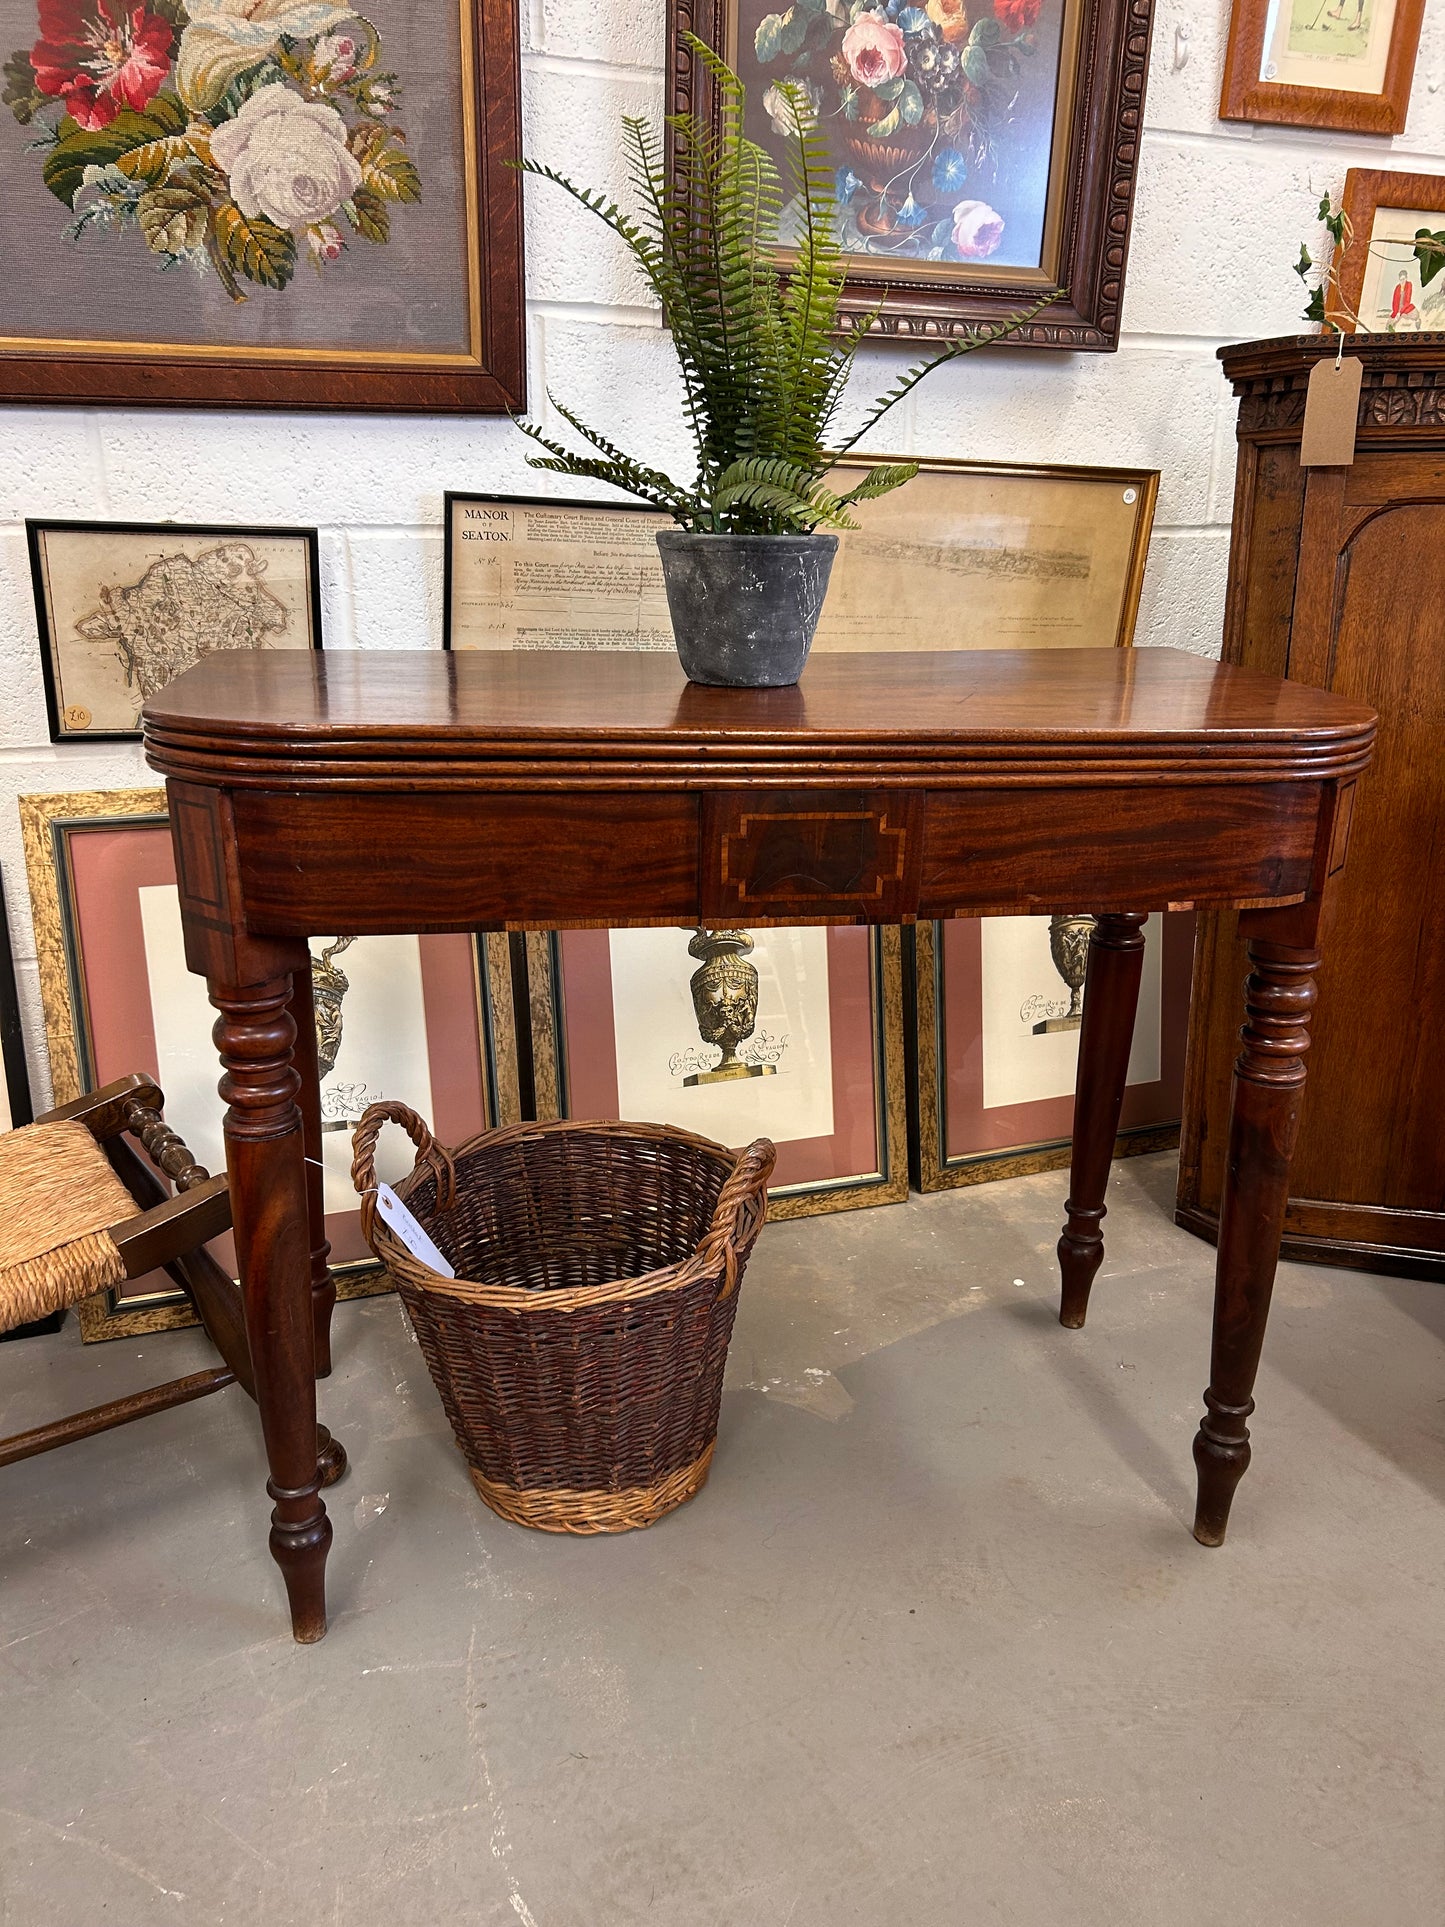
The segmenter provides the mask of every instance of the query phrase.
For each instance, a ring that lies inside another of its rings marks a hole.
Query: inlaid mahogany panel
[[[703,798],[704,918],[710,922],[826,916],[890,923],[911,919],[917,910],[920,797],[909,792],[772,790],[709,793]]]

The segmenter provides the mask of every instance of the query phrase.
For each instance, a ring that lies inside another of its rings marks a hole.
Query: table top
[[[744,780],[911,781],[1058,780],[1062,771],[1141,781],[1162,771],[1210,782],[1336,778],[1364,767],[1374,730],[1373,711],[1342,696],[1168,648],[815,654],[797,687],[774,690],[721,690],[689,684],[672,654],[339,651],[217,652],[171,684],[143,712],[148,760],[167,775],[226,786],[465,787],[470,783],[605,782],[706,785]]]

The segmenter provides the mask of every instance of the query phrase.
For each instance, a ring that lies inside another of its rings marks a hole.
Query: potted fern
[[[642,210],[630,218],[615,203],[533,160],[516,164],[570,193],[625,242],[664,308],[680,365],[688,420],[696,442],[697,473],[688,487],[635,460],[550,395],[555,410],[589,448],[574,452],[525,419],[517,425],[547,452],[528,459],[538,469],[606,482],[671,515],[678,526],[658,535],[676,644],[688,678],[707,684],[760,687],[793,684],[802,672],[824,599],[840,528],[856,527],[849,508],[902,486],[918,472],[915,462],[874,466],[846,493],[829,486],[832,468],[933,369],[1010,333],[1038,313],[1052,296],[1005,321],[960,337],[908,371],[840,438],[832,432],[865,323],[841,331],[838,313],[844,277],[831,164],[810,95],[796,83],[776,83],[788,125],[787,186],[767,152],[743,134],[745,91],[737,76],[708,46],[690,35],[691,50],[708,66],[718,91],[721,113],[715,135],[690,114],[670,117],[676,167],[669,175],[659,135],[644,119],[624,118],[629,170]],[[786,279],[776,269],[785,218],[795,259]]]

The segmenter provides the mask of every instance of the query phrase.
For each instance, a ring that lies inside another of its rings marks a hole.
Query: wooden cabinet
[[[1318,336],[1248,344],[1220,356],[1239,399],[1239,455],[1223,658],[1359,698],[1380,712],[1374,763],[1356,793],[1347,870],[1334,894],[1283,1248],[1286,1257],[1445,1280],[1445,333],[1349,344],[1365,361],[1354,465],[1301,470],[1298,458],[1308,372],[1334,345]],[[1181,1225],[1213,1238],[1223,1180],[1230,1054],[1246,960],[1235,912],[1200,914],[1176,1218]]]

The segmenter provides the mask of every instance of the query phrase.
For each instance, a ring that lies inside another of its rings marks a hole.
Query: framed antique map
[[[167,1117],[207,1170],[226,1168],[217,1067],[205,982],[186,969],[164,790],[26,796],[20,799],[53,1087],[57,1104],[132,1070],[148,1072],[165,1092]],[[347,1297],[387,1288],[362,1238],[350,1169],[350,1132],[368,1102],[401,1096],[429,1118],[443,1142],[456,1143],[495,1122],[483,967],[474,938],[462,936],[316,936],[310,942],[320,1070],[327,1229],[339,1291]],[[107,1338],[194,1322],[187,1301],[162,1273],[78,1309],[84,1337]],[[390,1180],[410,1169],[409,1146],[383,1142]],[[227,1238],[214,1247],[221,1264],[235,1266]]]
[[[1158,471],[1056,466],[1009,466],[925,459],[918,477],[893,495],[856,505],[859,529],[842,533],[814,648],[879,650],[1116,644],[1133,635],[1158,488]],[[449,494],[445,497],[446,577],[444,645],[453,648],[670,650],[672,634],[655,534],[670,518],[629,504]],[[849,463],[839,475],[860,474],[869,464]]]
[[[320,648],[323,644],[316,530],[28,521],[27,529],[51,739],[139,738],[141,705],[205,655],[220,649]]]
[[[778,1145],[778,1161],[769,1192],[770,1216],[788,1218],[901,1200],[908,1194],[899,930],[815,926],[734,931],[635,928],[538,933],[528,939],[532,1001],[532,1059],[537,1117],[636,1118],[676,1125],[733,1145],[765,1134]]]
[[[8,274],[0,338],[0,400],[426,412],[519,410],[524,404],[521,182],[505,163],[520,151],[517,0],[0,0],[0,55],[6,71],[0,118],[0,253]]]
[[[842,313],[884,339],[927,342],[1002,318],[1053,291],[1056,302],[1014,337],[1015,345],[1108,351],[1117,346],[1153,12],[1151,0],[931,0],[921,5],[842,0],[670,0],[668,108],[717,126],[718,102],[707,71],[687,42],[692,33],[722,52],[747,87],[746,133],[785,167],[780,82],[805,88],[813,100],[835,176],[847,270]]]

